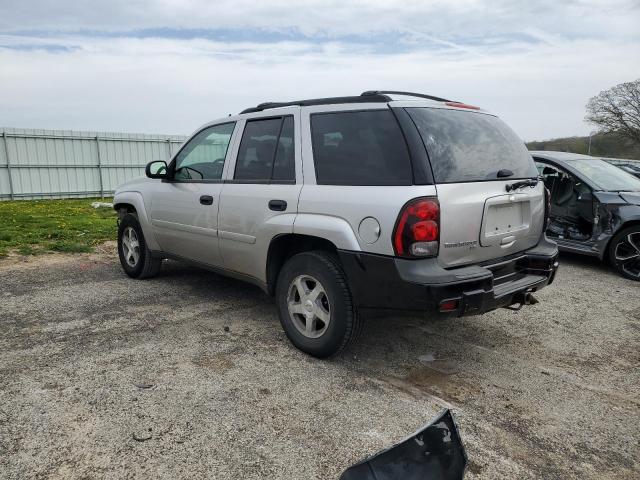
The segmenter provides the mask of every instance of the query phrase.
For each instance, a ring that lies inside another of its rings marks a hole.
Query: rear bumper
[[[360,310],[379,309],[438,312],[450,316],[458,316],[479,314],[502,307],[524,302],[526,295],[536,291],[553,282],[557,268],[558,249],[556,244],[544,238],[536,247],[515,255],[475,265],[449,269],[445,269],[438,265],[437,259],[410,260],[352,251],[339,251],[339,255],[348,278],[355,304]],[[449,307],[450,311],[442,311],[445,306]]]

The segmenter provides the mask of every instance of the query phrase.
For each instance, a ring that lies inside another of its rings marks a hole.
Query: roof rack
[[[303,106],[324,105],[346,103],[363,103],[378,102],[385,103],[393,100],[387,95],[401,95],[422,98],[440,102],[451,102],[451,100],[429,95],[411,92],[395,91],[366,91],[358,96],[332,97],[302,100],[286,102],[267,102],[259,104],[255,107],[247,108],[240,112],[241,114],[258,112],[270,109],[291,106]]]
[[[439,97],[418,93],[401,91],[373,90],[371,91],[366,91],[361,94],[361,96],[366,96],[389,95],[400,95],[409,96],[427,99],[440,102],[453,102],[450,100]]]
[[[240,112],[241,114],[258,112],[269,109],[291,106],[301,106],[324,105],[344,103],[353,103],[388,102],[392,100],[388,95],[374,93],[374,94],[363,96],[364,95],[357,96],[335,97],[322,98],[302,100],[286,102],[270,102],[262,103],[254,107],[248,108]]]

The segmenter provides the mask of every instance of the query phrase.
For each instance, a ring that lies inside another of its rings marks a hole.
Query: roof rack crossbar
[[[375,90],[370,91],[366,91],[361,94],[361,96],[365,96],[384,95],[400,95],[409,96],[427,99],[440,102],[451,102],[453,101],[439,97],[418,93],[412,92],[397,91]]]
[[[270,109],[291,106],[301,106],[326,105],[344,103],[353,103],[388,102],[392,100],[389,96],[383,94],[373,93],[371,95],[363,96],[364,95],[357,96],[335,97],[322,98],[285,102],[268,102],[262,103],[254,107],[248,108],[239,113],[241,114],[258,112]]]

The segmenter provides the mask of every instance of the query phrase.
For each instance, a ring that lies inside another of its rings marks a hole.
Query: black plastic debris
[[[399,443],[347,469],[341,476],[340,480],[458,480],[463,478],[468,459],[453,416],[449,409],[444,409],[434,420],[415,433]]]
[[[136,383],[135,386],[140,389],[149,389],[155,386],[153,385],[155,384],[144,382],[140,382],[142,383]]]

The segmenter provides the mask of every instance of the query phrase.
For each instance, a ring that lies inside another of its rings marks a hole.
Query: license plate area
[[[528,233],[531,222],[531,208],[529,198],[525,195],[504,195],[487,199],[485,205],[480,242],[481,246],[504,246],[509,245]]]

